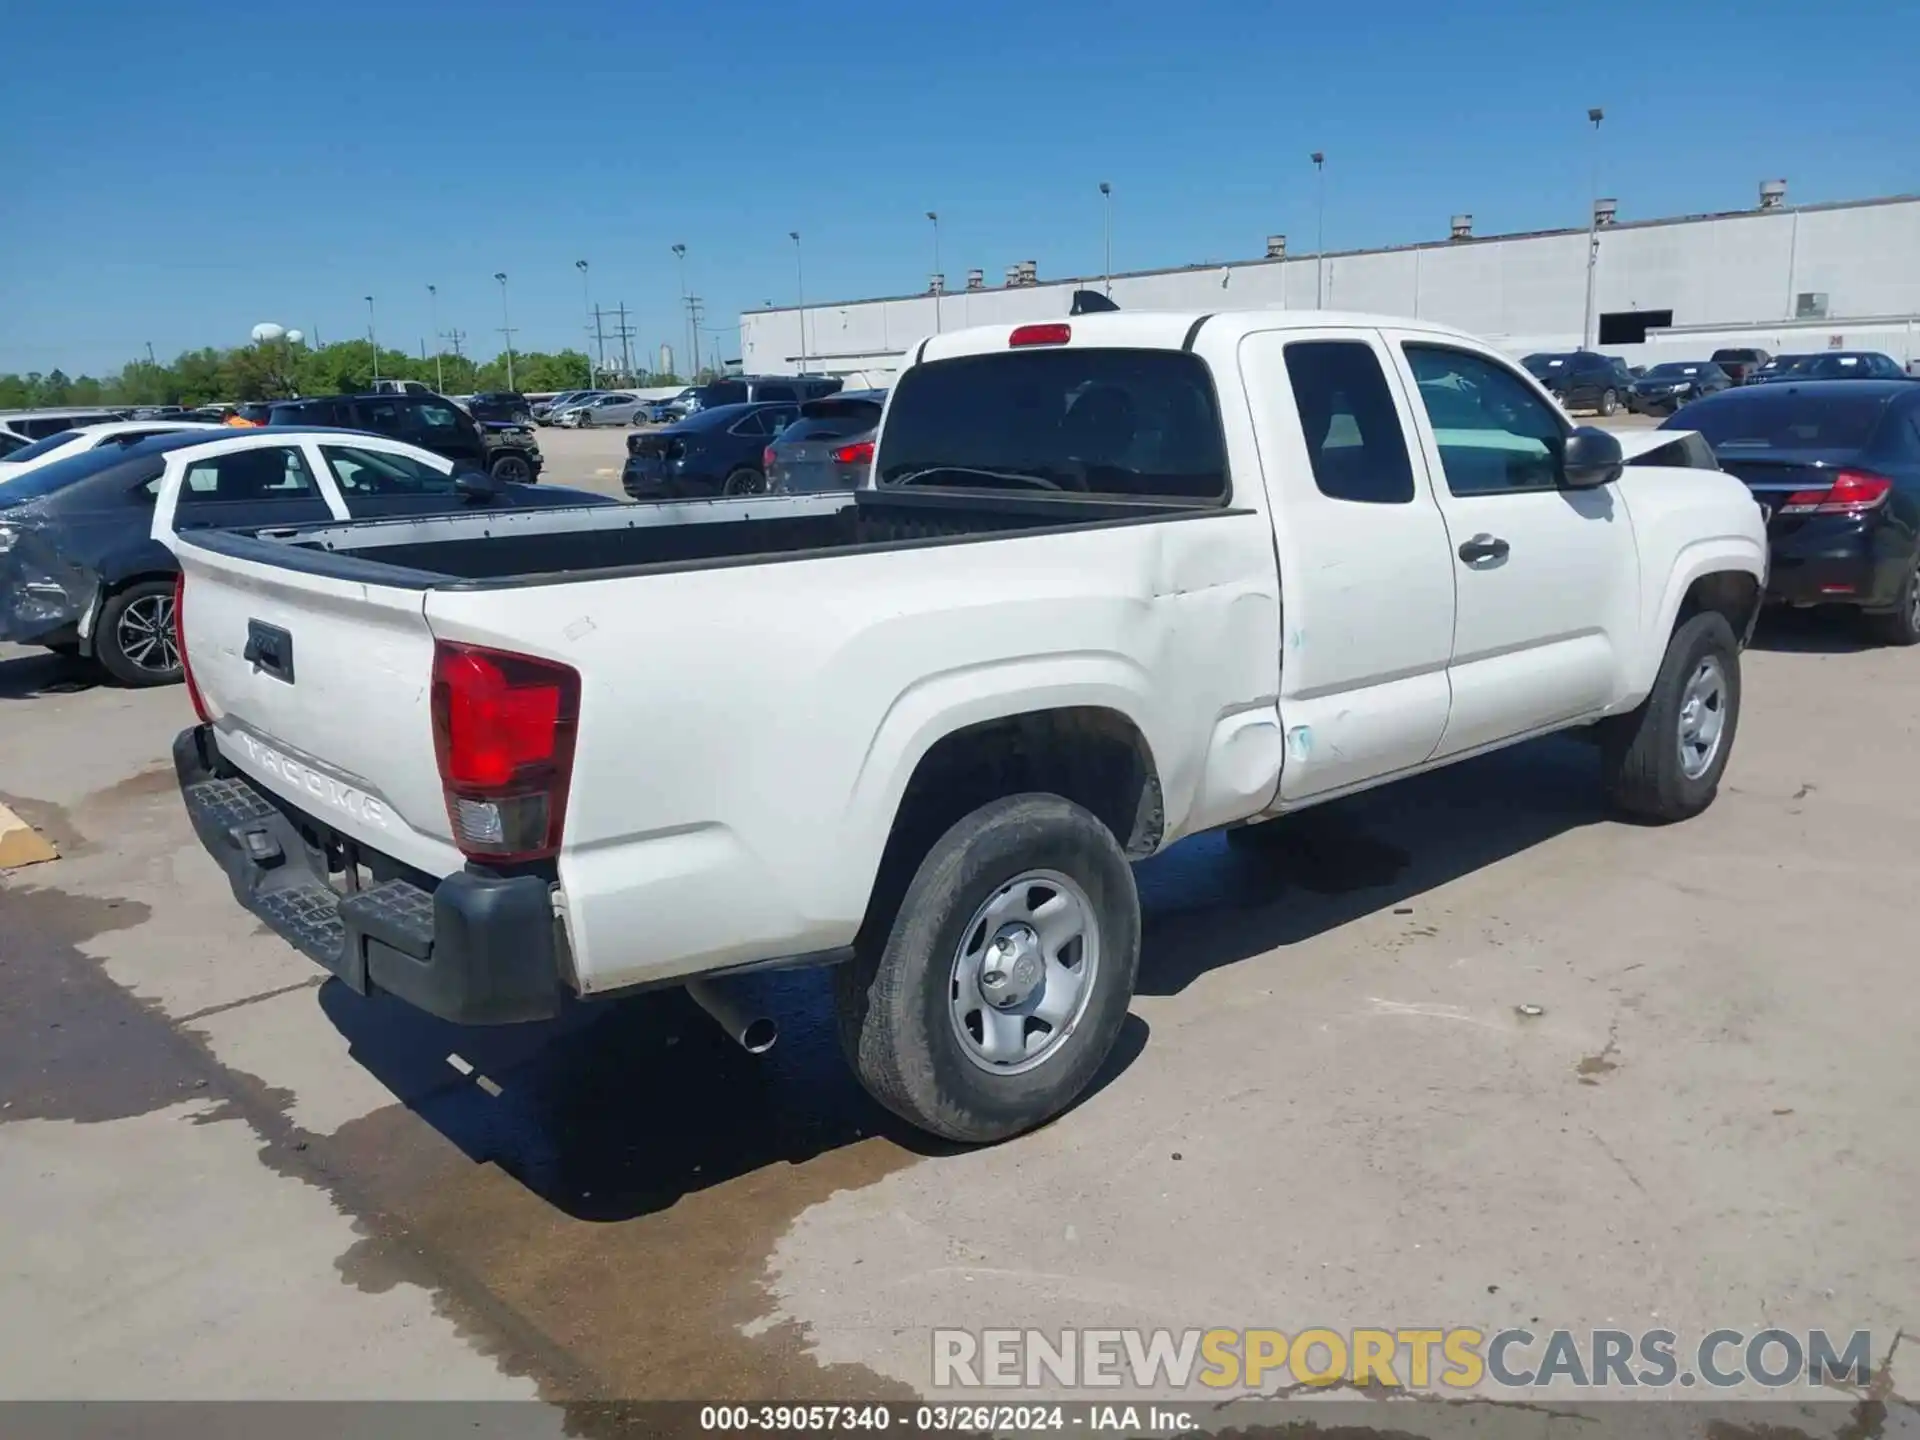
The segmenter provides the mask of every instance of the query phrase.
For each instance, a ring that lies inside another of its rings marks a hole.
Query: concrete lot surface
[[[187,830],[166,756],[191,715],[183,692],[108,689],[47,654],[0,647],[0,798],[60,845],[62,859],[0,877],[0,1398],[222,1397],[829,1398],[914,1395],[930,1385],[930,1326],[1478,1326],[1871,1330],[1877,1364],[1920,1319],[1920,1077],[1913,907],[1920,871],[1920,654],[1861,648],[1848,624],[1802,615],[1767,624],[1745,663],[1745,711],[1720,801],[1699,820],[1662,830],[1616,823],[1599,805],[1594,755],[1575,741],[1540,742],[1298,818],[1257,851],[1201,837],[1139,868],[1147,915],[1141,991],[1116,1058],[1095,1094],[1047,1130],[994,1149],[956,1153],[905,1131],[864,1099],[837,1060],[818,973],[763,980],[784,1035],[770,1056],[747,1057],[677,993],[649,996],[532,1027],[461,1033],[387,1000],[352,997],[241,911]],[[1898,1394],[1920,1385],[1911,1344],[1884,1377]],[[539,1414],[554,1434],[585,1422],[559,1407]]]

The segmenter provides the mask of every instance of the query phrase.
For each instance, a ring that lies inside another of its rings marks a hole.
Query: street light
[[[1598,241],[1597,233],[1598,199],[1599,133],[1604,111],[1599,107],[1589,107],[1587,116],[1593,128],[1592,178],[1589,201],[1589,231],[1587,252],[1585,301],[1583,308],[1581,349],[1590,350],[1596,342],[1593,335],[1594,321],[1594,302]]]
[[[437,393],[445,393],[441,338],[437,322],[437,285],[430,283],[426,286],[430,296],[430,316],[435,342],[436,388]]]
[[[804,297],[804,278],[800,232],[794,230],[789,232],[789,238],[794,242],[796,249],[797,294],[799,311],[800,343],[800,373],[807,374],[807,349],[806,316]]]
[[[508,308],[507,275],[504,271],[495,273],[494,277],[501,287],[503,322],[501,329],[506,346],[508,390],[512,392],[515,388],[514,371],[514,357],[512,341],[512,330]]]
[[[598,368],[601,373],[606,370],[604,347],[599,335],[592,309],[589,285],[589,261],[582,259],[575,262],[576,269],[582,274],[583,296],[583,309],[587,318],[587,335],[600,343],[598,349]],[[595,384],[594,366],[590,360],[589,389]]]
[[[1105,292],[1110,298],[1112,292],[1111,279],[1112,274],[1111,259],[1111,184],[1103,180],[1099,185],[1099,191],[1103,198],[1104,216],[1104,268]]]
[[[944,276],[941,270],[940,251],[939,217],[936,211],[930,210],[925,213],[933,228],[933,254],[934,258],[933,273],[941,277],[939,284],[940,288],[936,290],[934,296],[936,303],[936,333],[941,332],[941,322],[942,297],[944,289]]]
[[[372,377],[376,382],[379,378],[378,371],[378,350],[375,323],[375,306],[374,297],[370,294],[364,297],[369,311],[369,337],[373,352],[372,367]]]
[[[1310,158],[1317,171],[1317,228],[1316,251],[1316,309],[1324,309],[1324,222],[1325,204],[1324,171],[1325,156],[1322,151],[1311,152]]]

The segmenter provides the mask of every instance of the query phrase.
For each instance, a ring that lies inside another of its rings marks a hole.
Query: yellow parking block
[[[58,859],[58,852],[52,843],[36,831],[4,804],[0,804],[0,871]]]

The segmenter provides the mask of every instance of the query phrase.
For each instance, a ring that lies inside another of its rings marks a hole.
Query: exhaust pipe
[[[763,1054],[772,1049],[778,1037],[778,1027],[774,1019],[743,1003],[738,993],[724,982],[695,979],[685,983],[686,992],[730,1037],[750,1054]]]

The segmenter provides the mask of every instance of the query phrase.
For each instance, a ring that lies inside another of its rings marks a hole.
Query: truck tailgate
[[[221,754],[254,781],[347,837],[436,877],[459,871],[463,860],[451,839],[433,740],[429,701],[434,641],[424,616],[424,592],[279,568],[197,547],[184,537],[175,547],[184,577],[181,621],[191,675],[211,716]]]

